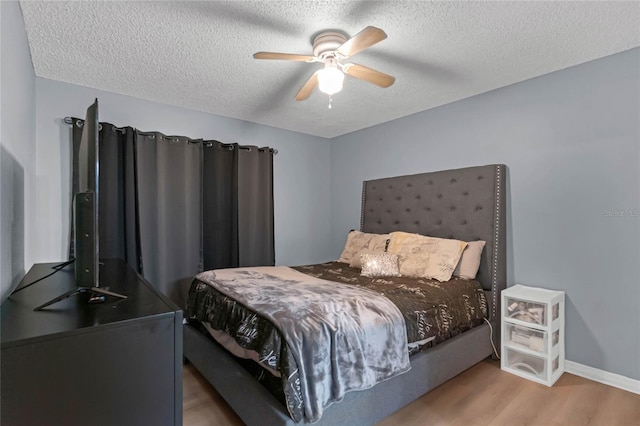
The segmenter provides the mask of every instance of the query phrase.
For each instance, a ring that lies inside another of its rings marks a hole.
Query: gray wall
[[[361,180],[381,177],[498,162],[506,163],[510,167],[509,283],[522,283],[567,291],[567,359],[640,380],[640,219],[624,212],[636,213],[640,206],[640,48],[333,139],[332,141],[64,83],[34,78],[22,18],[17,2],[0,2],[2,57],[1,96],[1,182],[0,239],[1,243],[0,282],[3,294],[35,262],[64,260],[68,230],[68,130],[60,121],[65,115],[81,116],[96,96],[100,99],[101,119],[119,125],[133,125],[139,129],[250,144],[269,145],[281,150],[275,161],[276,256],[278,264],[298,264],[338,258],[348,230],[359,226]]]
[[[120,126],[128,125],[147,131],[155,130],[170,135],[183,135],[195,138],[215,139],[220,141],[274,147],[280,151],[274,160],[275,236],[276,260],[277,264],[300,264],[324,261],[330,259],[330,189],[328,184],[330,168],[330,141],[321,138],[143,100],[117,94],[36,77],[36,117],[38,176],[37,196],[39,213],[37,225],[38,244],[36,258],[38,262],[60,260],[66,258],[70,200],[68,189],[69,181],[70,129],[61,122],[65,116],[84,117],[86,109],[95,98],[99,99],[99,119]]]
[[[21,12],[18,2],[3,0],[0,4],[0,32],[1,56],[0,98],[0,255],[0,300],[4,300],[12,288],[16,285],[33,262],[35,245],[35,184],[36,172],[35,149],[35,78]]]
[[[640,157],[640,48],[628,51],[333,139],[331,153],[332,251],[335,258],[339,254],[349,229],[358,228],[361,184],[366,179],[493,163],[506,163],[510,172],[509,282],[566,291],[566,355],[568,360],[640,380]]]

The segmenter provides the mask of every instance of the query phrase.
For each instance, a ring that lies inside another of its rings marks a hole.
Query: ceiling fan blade
[[[315,56],[294,54],[271,52],[258,52],[253,55],[254,59],[260,59],[281,60],[300,61],[305,62],[313,60]]]
[[[343,71],[347,74],[353,77],[370,82],[382,88],[386,88],[392,85],[395,81],[395,77],[358,64],[345,64]]]
[[[340,46],[337,50],[337,52],[346,57],[352,56],[367,48],[368,48],[381,41],[387,38],[387,34],[382,29],[372,26],[368,26]]]
[[[317,77],[317,72],[315,72],[303,86],[296,95],[295,98],[298,101],[307,100],[317,85],[318,80]]]

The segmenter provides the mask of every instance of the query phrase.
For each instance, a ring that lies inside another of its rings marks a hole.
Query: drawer
[[[547,349],[547,332],[534,329],[528,327],[511,324],[506,324],[505,344],[512,346],[521,347],[535,352],[546,353]]]
[[[543,303],[524,301],[518,299],[507,297],[506,302],[503,308],[504,310],[504,317],[520,321],[539,325],[540,326],[546,326],[547,319],[546,311],[547,305]]]
[[[505,348],[505,352],[503,354],[505,367],[509,369],[517,372],[521,375],[535,378],[539,380],[546,380],[547,376],[546,365],[546,360],[547,359],[523,353],[509,348]]]

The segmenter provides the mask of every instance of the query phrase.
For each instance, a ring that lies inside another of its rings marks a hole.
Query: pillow
[[[399,277],[400,275],[398,267],[398,255],[387,253],[363,253],[361,257],[362,268],[361,275],[364,276],[373,278],[378,277]]]
[[[486,242],[480,240],[478,241],[467,242],[467,246],[463,252],[460,260],[453,273],[453,276],[459,277],[465,279],[475,279],[480,266],[481,256]]]
[[[426,252],[419,252],[408,256],[400,255],[399,258],[399,269],[402,276],[420,278],[427,278],[429,274],[429,263],[430,253]]]
[[[451,277],[455,268],[458,263],[467,243],[463,241],[431,237],[403,232],[394,232],[390,234],[390,240],[388,252],[399,255],[399,270],[402,275],[413,273],[413,271],[405,266],[406,262],[410,262],[406,265],[414,265],[424,260],[424,253],[428,253],[427,265],[422,271],[419,277],[424,278],[435,279],[441,282],[448,281]],[[419,253],[420,258],[410,259]]]
[[[370,250],[374,252],[381,253],[385,252],[387,241],[389,238],[389,234],[379,234],[365,233],[353,230],[349,232],[345,246],[341,255],[338,261],[345,263],[351,263],[358,253],[365,249]]]
[[[360,251],[355,255],[353,257],[349,265],[351,267],[360,269],[362,268],[361,257],[362,254],[368,254],[385,253],[384,249],[386,249],[386,247],[385,247],[381,249],[380,248],[376,248],[375,250],[368,249],[364,249]]]

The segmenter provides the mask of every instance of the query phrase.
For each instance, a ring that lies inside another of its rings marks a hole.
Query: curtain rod
[[[202,139],[193,139],[186,137],[191,143],[202,143],[206,147],[211,147],[216,142],[222,147],[232,150],[234,146],[233,144],[228,144],[218,141],[205,141]],[[134,131],[144,136],[148,136],[151,138],[155,138],[155,132],[146,132],[133,128]],[[73,125],[73,117],[65,117],[63,120],[66,125],[71,126]],[[270,150],[274,155],[278,155],[278,150],[274,148],[257,148],[260,151]],[[124,134],[126,131],[126,127],[122,127],[113,126],[113,132],[118,131]],[[160,138],[171,141],[181,138],[162,135]],[[239,149],[251,151],[252,148],[248,146],[243,146],[238,144]],[[77,119],[80,124],[85,122],[81,119]],[[102,126],[99,122],[99,130],[102,130]]]

